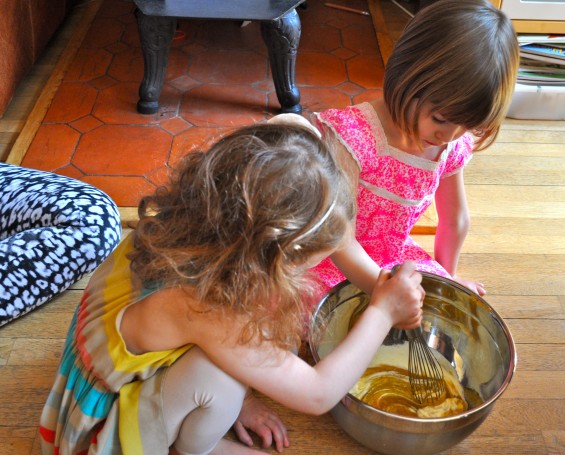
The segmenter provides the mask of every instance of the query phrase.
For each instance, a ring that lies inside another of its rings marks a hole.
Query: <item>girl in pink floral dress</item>
[[[386,67],[383,97],[341,110],[331,109],[314,115],[313,122],[324,136],[335,139],[337,159],[358,187],[357,196],[358,210],[355,240],[323,262],[315,269],[328,289],[347,277],[367,293],[371,290],[381,267],[389,268],[406,260],[416,261],[420,270],[453,278],[480,295],[486,294],[483,284],[457,277],[456,272],[460,251],[470,225],[462,171],[475,152],[489,146],[496,137],[513,93],[518,63],[518,46],[511,21],[487,0],[440,1],[419,12],[409,24],[398,41]],[[410,237],[411,229],[435,198],[438,217],[433,258]]]

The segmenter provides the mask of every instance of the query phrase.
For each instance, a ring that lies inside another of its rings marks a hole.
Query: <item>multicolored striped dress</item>
[[[356,237],[372,259],[381,267],[389,269],[396,264],[409,260],[416,261],[419,270],[450,277],[446,270],[412,239],[410,232],[420,217],[431,204],[441,179],[459,172],[472,158],[474,139],[467,133],[451,142],[435,161],[410,154],[389,145],[384,131],[376,112],[370,103],[362,103],[341,110],[330,109],[314,115],[313,122],[321,131],[331,130],[356,161],[360,170],[357,200]],[[313,270],[325,286],[326,291],[346,278],[330,259],[326,259]]]
[[[156,455],[169,453],[161,411],[161,384],[166,367],[170,365],[192,346],[186,346],[173,350],[135,355],[128,351],[119,331],[121,318],[125,308],[153,292],[134,285],[130,271],[130,263],[126,255],[132,248],[132,237],[128,236],[97,270],[91,278],[73,318],[56,378],[41,416],[40,431],[43,454],[65,455],[86,454],[107,454]]]

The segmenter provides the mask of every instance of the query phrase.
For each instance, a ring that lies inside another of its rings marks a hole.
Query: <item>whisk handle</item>
[[[417,338],[421,338],[423,335],[423,330],[421,326],[418,327],[413,329],[405,330],[408,340],[413,340]]]
[[[394,276],[398,270],[400,268],[401,264],[395,264],[390,271],[390,277]]]
[[[408,340],[413,340],[417,338],[419,338],[423,336],[423,330],[421,326],[418,327],[414,329],[405,330]],[[390,272],[391,278],[397,272],[400,267],[400,264],[395,264],[397,265],[393,266]]]

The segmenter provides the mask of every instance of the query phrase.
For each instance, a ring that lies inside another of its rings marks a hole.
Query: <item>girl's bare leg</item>
[[[247,388],[213,364],[202,350],[195,346],[182,355],[176,362],[168,368],[163,380],[162,389],[163,419],[169,447],[174,447],[179,454],[209,454],[225,435],[233,425],[241,411]],[[257,453],[257,452],[239,452],[231,453]]]

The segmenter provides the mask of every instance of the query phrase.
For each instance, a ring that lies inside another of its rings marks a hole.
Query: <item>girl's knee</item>
[[[197,404],[202,407],[209,406],[215,401],[224,402],[229,401],[233,403],[239,401],[243,403],[247,389],[248,388],[225,372],[211,361],[201,349],[194,347],[183,356],[184,363],[183,367],[187,368],[186,373],[186,378],[190,377],[191,382],[195,388],[195,396],[199,398],[200,403]]]
[[[163,417],[169,443],[174,445],[182,453],[208,453],[203,449],[213,447],[225,434],[233,424],[239,415],[247,389],[244,385],[226,373],[209,360],[205,353],[197,347],[193,347],[169,367],[163,381],[162,391],[163,407]]]

